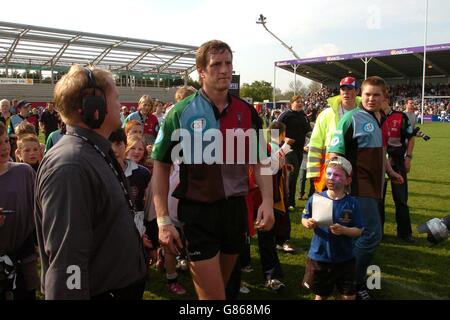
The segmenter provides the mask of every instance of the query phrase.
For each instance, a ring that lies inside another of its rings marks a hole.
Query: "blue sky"
[[[81,0],[73,1],[17,0],[2,2],[2,15],[0,20],[11,22],[145,39],[194,45],[199,45],[211,39],[219,39],[228,42],[234,51],[234,68],[241,76],[241,83],[262,80],[273,82],[273,61],[293,59],[291,53],[277,42],[262,26],[255,23],[260,13],[266,15],[268,28],[296,51],[300,57],[309,57],[423,45],[425,0],[400,0],[396,1],[378,0],[359,0],[335,1],[319,0],[309,1],[295,0],[233,0],[223,1],[201,0],[149,0],[105,1]],[[450,0],[429,0],[428,44],[450,43]],[[285,91],[294,75],[280,69],[277,73],[277,87]]]

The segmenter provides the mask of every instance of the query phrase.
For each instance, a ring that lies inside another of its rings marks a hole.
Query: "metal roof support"
[[[356,75],[361,78],[362,76],[363,78],[363,74],[356,70],[347,66],[344,63],[336,61],[332,63],[334,64],[340,68],[346,71],[346,72],[351,71],[351,73]]]
[[[26,33],[30,31],[30,29],[24,29],[15,39],[8,50],[7,54],[0,60],[0,63],[4,61],[5,61],[5,64],[8,64],[18,44],[21,39]]]
[[[292,67],[294,71],[294,96],[296,95],[297,83],[297,71],[298,65],[296,64],[297,65],[293,65]]]
[[[301,65],[303,66],[301,67],[310,72],[313,72],[318,74],[326,78],[331,80],[338,81],[339,79],[323,71],[317,69],[310,66],[305,65]]]
[[[196,65],[194,65],[192,66],[186,70],[186,72],[188,75],[192,73],[192,72],[196,70]]]
[[[430,65],[439,72],[446,76],[449,76],[449,74],[441,67],[432,61],[431,60],[428,55],[427,60],[428,64]],[[420,60],[422,63],[423,61],[423,56],[419,54],[414,54],[414,56]]]
[[[189,75],[186,71],[184,74],[184,86],[187,86],[188,84],[188,77]]]
[[[424,41],[424,46],[423,67],[423,76],[422,89],[421,110],[421,124],[425,123],[424,122],[424,108],[425,90],[426,70],[427,50],[427,44],[428,24],[428,7],[429,3],[428,0],[426,0],[425,22]]]
[[[274,66],[274,77],[273,94],[273,109],[277,108],[276,107],[276,71],[277,67],[275,63]]]
[[[158,67],[157,72],[157,86],[159,89],[160,85],[160,72]]]
[[[192,54],[198,47],[178,44],[98,34],[50,28],[4,22],[0,21],[0,38],[7,43],[8,48],[4,48],[0,57],[0,63],[6,66],[7,71],[11,73],[13,67],[29,61],[30,67],[41,67],[46,66],[53,67],[54,72],[59,67],[65,67],[69,68],[74,64],[92,64],[112,70],[123,70],[127,67],[130,72],[143,73],[151,68],[154,72],[158,69],[161,79],[161,72],[182,74],[188,70],[188,74],[195,70],[195,54]]]
[[[137,64],[149,54],[161,48],[161,46],[157,46],[153,48],[151,48],[149,49],[144,51],[129,63],[123,67],[130,69],[134,68]]]
[[[81,38],[82,37],[78,35],[74,37],[66,42],[51,59],[44,64],[44,65],[48,65],[51,64],[52,66],[56,65],[56,64],[69,46],[70,46],[70,44],[77,40]]]
[[[158,45],[171,47],[186,48],[190,50],[194,49],[195,50],[198,48],[196,47],[164,42],[160,42],[140,39],[138,39],[108,35],[92,33],[84,32],[79,32],[70,30],[51,28],[46,27],[34,26],[22,24],[12,23],[0,21],[0,25],[6,27],[10,28],[23,29],[27,29],[49,33],[71,35],[79,35],[86,38],[98,38],[104,40],[114,40],[112,41],[123,40],[130,42],[141,43],[147,45]]]
[[[187,53],[182,53],[178,55],[174,56],[174,57],[167,61],[159,67],[161,72],[165,70],[172,64],[182,57],[183,57],[183,55],[188,53],[190,52],[185,52]]]
[[[367,79],[368,69],[368,64],[372,59],[372,57],[370,58],[365,57],[364,59],[362,58],[361,57],[361,61],[364,63],[365,67],[364,79]]]
[[[381,61],[377,58],[372,58],[373,62],[382,67],[392,72],[397,74],[397,75],[402,77],[406,79],[409,78],[407,75],[395,68]]]
[[[104,49],[104,51],[94,59],[91,63],[92,65],[96,65],[100,63],[110,52],[111,50],[120,46],[125,43],[127,42],[123,40],[112,45],[108,48]]]

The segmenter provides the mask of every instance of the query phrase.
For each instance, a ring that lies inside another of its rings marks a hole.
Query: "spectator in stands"
[[[160,126],[161,126],[165,116],[165,110],[163,102],[156,100],[155,103],[155,112],[152,114],[157,117],[159,125]]]
[[[413,99],[409,98],[408,97],[405,107],[405,113],[408,118],[409,122],[413,129],[414,129],[417,122],[417,120],[414,109],[414,103]]]
[[[136,120],[140,122],[143,127],[143,137],[145,143],[153,145],[154,142],[159,129],[159,123],[157,117],[151,113],[153,113],[154,105],[151,97],[147,95],[143,95],[139,100],[139,104],[138,111],[132,113],[127,117],[123,123],[124,128],[129,120]]]
[[[38,108],[34,108],[36,107],[32,108],[27,120],[29,122],[35,126],[35,131],[37,136],[39,136],[40,131],[39,124],[39,115]]]
[[[2,99],[0,102],[0,121],[4,123],[8,131],[8,129],[10,125],[10,120],[11,116],[10,109],[10,104],[9,100],[5,99]]]
[[[440,113],[440,122],[446,122],[447,112],[447,110],[443,109],[442,109]]]
[[[124,106],[121,107],[121,121],[123,124],[126,118],[127,118],[130,113],[130,111],[128,107],[124,105]]]
[[[5,125],[0,121],[0,259],[0,301],[7,300],[36,300],[36,292],[39,286],[39,280],[37,272],[37,257],[33,237],[34,224],[33,209],[35,172],[28,164],[10,162],[10,144]],[[10,215],[2,214],[4,210],[9,210]]]
[[[274,121],[276,121],[282,112],[282,111],[278,109],[274,109],[270,114],[270,120],[269,125]],[[266,110],[268,111],[264,114],[266,114],[270,111],[268,110]]]
[[[44,131],[45,137],[44,143],[48,141],[47,140],[50,134],[55,131],[58,130],[58,125],[60,120],[57,112],[54,108],[54,102],[49,102],[48,101],[46,110],[42,113],[40,118],[39,121],[39,125],[41,130]]]
[[[51,133],[46,141],[45,148],[45,152],[46,152],[56,144],[62,137],[66,132],[66,125],[63,121],[59,121],[58,125],[59,129]]]
[[[119,95],[113,78],[110,72],[96,68],[85,68],[74,64],[68,72],[57,83],[55,89],[55,104],[62,119],[67,125],[67,132],[56,145],[47,152],[39,168],[36,184],[36,196],[35,215],[37,234],[42,266],[41,275],[41,286],[46,299],[141,299],[145,285],[146,267],[142,239],[136,229],[134,221],[134,208],[124,173],[112,151],[108,136],[120,126],[120,108]],[[78,281],[72,282],[74,271],[78,274]]]
[[[22,121],[16,128],[16,133],[15,135],[11,135],[9,138],[14,137],[21,140],[22,136],[29,135],[33,135],[37,137],[35,129],[35,126],[30,123],[26,121]],[[45,146],[44,144],[40,144],[40,148],[41,156],[44,154]],[[16,149],[14,149],[14,153],[16,156]]]
[[[14,115],[11,117],[11,121],[9,129],[9,134],[11,134],[15,133],[15,130],[18,125],[23,121],[27,120],[28,119],[31,106],[31,104],[24,100],[22,100],[17,103],[16,109],[19,113]]]
[[[197,90],[196,91],[193,87],[187,86],[183,86],[176,90],[175,97],[176,102],[178,102],[195,93]],[[166,108],[166,115],[170,109],[168,111]]]
[[[122,128],[119,128],[110,135],[109,139],[112,144],[112,149],[119,163],[123,170],[128,182],[130,189],[130,194],[136,210],[135,217],[135,222],[139,231],[141,232],[141,236],[143,236],[145,232],[143,229],[144,209],[144,197],[151,178],[151,174],[149,170],[143,166],[140,165],[136,162],[127,158],[127,138]],[[135,139],[138,137],[132,137]]]
[[[125,133],[127,137],[133,135],[137,135],[141,137],[143,137],[143,130],[142,126],[140,122],[136,120],[131,120],[127,122],[125,126]]]
[[[17,114],[17,106],[18,100],[14,98],[14,99],[11,100],[11,106],[10,111],[11,115],[13,115]]]
[[[40,144],[38,138],[35,134],[27,134],[25,135],[21,135],[17,142],[16,159],[20,162],[27,163],[37,172],[38,167],[42,159],[43,155]]]
[[[327,102],[329,107],[319,114],[315,123],[311,136],[309,144],[308,160],[306,165],[307,169],[307,178],[314,179],[315,192],[323,192],[326,182],[326,149],[330,145],[332,137],[340,120],[346,112],[348,112],[360,105],[361,101],[360,97],[357,97],[358,91],[355,77],[346,77],[340,80],[340,95],[328,99]]]
[[[147,146],[143,140],[142,136],[136,135],[127,135],[127,140],[126,155],[127,159],[134,161],[136,163],[145,167],[152,173],[153,169],[153,161],[148,156],[148,150]]]

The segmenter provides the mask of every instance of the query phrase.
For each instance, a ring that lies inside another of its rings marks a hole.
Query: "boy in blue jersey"
[[[362,230],[362,220],[357,201],[351,196],[346,193],[346,189],[351,183],[352,166],[348,160],[341,156],[337,156],[330,159],[326,171],[326,185],[328,190],[312,196],[308,201],[302,216],[302,225],[308,229],[314,229],[314,234],[308,254],[303,286],[309,289],[316,295],[314,300],[322,300],[331,295],[336,287],[338,294],[337,299],[348,300],[355,299],[356,290],[355,281],[355,261],[353,251],[352,238],[361,236]],[[312,210],[330,210],[331,224],[322,224],[312,217],[318,214]],[[320,205],[325,202],[332,201],[332,205]]]

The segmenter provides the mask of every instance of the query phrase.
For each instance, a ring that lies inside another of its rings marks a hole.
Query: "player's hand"
[[[330,226],[330,230],[333,234],[337,235],[341,235],[344,234],[345,230],[345,227],[339,224],[335,223],[334,225]]]
[[[264,201],[258,209],[257,216],[255,223],[256,228],[260,231],[270,231],[274,223],[274,217],[273,208],[272,204],[271,204],[266,201]]]
[[[310,218],[306,220],[304,224],[305,228],[310,229],[315,229],[317,226],[317,222],[312,218]]]
[[[395,172],[393,172],[391,176],[390,174],[390,178],[392,182],[392,183],[397,184],[403,184],[404,182],[404,181],[403,177],[399,174]]]
[[[184,247],[183,246],[180,237],[180,236],[174,225],[171,224],[167,225],[159,226],[159,239],[161,246],[165,247],[168,250],[175,255],[179,255],[180,254],[179,250]]]

